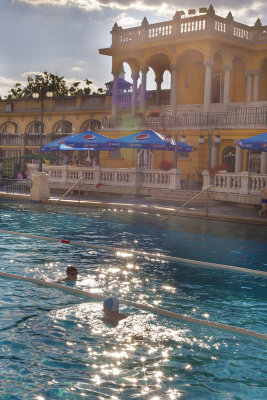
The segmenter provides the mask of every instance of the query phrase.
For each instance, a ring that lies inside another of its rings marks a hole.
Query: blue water
[[[259,400],[267,398],[266,342],[247,336],[182,322],[121,305],[121,310],[130,315],[115,328],[103,322],[102,303],[86,300],[54,290],[27,283],[0,278],[0,399],[35,399],[39,400],[58,399],[174,399],[219,400],[232,399]],[[54,281],[63,278],[67,264],[77,265],[80,276],[74,287],[80,289],[150,304],[172,311],[196,317],[234,325],[267,334],[266,305],[267,301],[266,280],[262,277],[168,261],[155,257],[131,257],[105,249],[98,250],[0,233],[0,271]],[[126,250],[133,249],[204,261],[226,264],[267,271],[266,227],[175,217],[165,225],[161,223],[162,216],[108,209],[58,208],[50,212],[48,206],[34,204],[0,201],[0,229],[122,248]]]

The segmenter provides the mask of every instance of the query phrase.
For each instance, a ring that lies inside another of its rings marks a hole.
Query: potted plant
[[[215,166],[208,169],[209,174],[210,176],[214,176],[217,174],[215,173],[222,172],[228,172],[230,169],[229,165],[225,164],[216,164]]]
[[[160,116],[160,112],[158,111],[150,111],[147,116],[150,117],[151,117],[155,118]]]

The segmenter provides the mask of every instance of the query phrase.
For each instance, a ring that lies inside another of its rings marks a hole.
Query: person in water
[[[76,267],[72,266],[68,266],[66,269],[66,279],[65,277],[64,281],[73,281],[77,280],[78,273],[78,269]]]
[[[109,297],[104,300],[103,307],[104,312],[106,320],[114,325],[115,325],[121,320],[127,318],[128,315],[124,313],[120,313],[119,310],[119,302],[118,298],[114,297]]]

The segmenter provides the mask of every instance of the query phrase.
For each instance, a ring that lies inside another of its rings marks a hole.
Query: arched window
[[[261,152],[259,151],[253,150],[249,150],[247,153],[247,163],[246,161],[247,167],[247,171],[249,172],[256,173],[260,173],[261,159]]]
[[[95,131],[99,129],[101,129],[101,122],[97,120],[93,119],[86,121],[84,125],[83,126],[82,131],[86,131],[90,130]]]
[[[16,123],[12,122],[7,122],[3,124],[1,128],[1,134],[13,134],[18,133],[18,125]]]
[[[27,134],[40,134],[41,132],[41,122],[37,121],[35,121],[28,125],[28,127],[26,131]]]
[[[73,125],[70,121],[64,120],[60,121],[55,125],[54,132],[52,133],[61,134],[63,135],[73,133]]]
[[[236,150],[234,146],[227,146],[223,149],[222,158],[222,162],[223,164],[227,164],[229,167],[229,172],[234,172],[235,170],[235,158]]]

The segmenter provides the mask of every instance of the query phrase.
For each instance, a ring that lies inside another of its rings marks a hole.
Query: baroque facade
[[[112,138],[118,137],[150,128],[168,136],[177,137],[192,145],[195,151],[187,155],[179,154],[178,163],[184,174],[200,174],[203,169],[218,163],[227,164],[234,172],[247,171],[267,173],[267,161],[264,153],[242,151],[235,145],[235,141],[264,132],[267,128],[267,27],[258,19],[252,27],[235,21],[230,11],[226,17],[217,16],[212,6],[207,9],[189,10],[187,15],[182,11],[177,11],[172,20],[150,25],[145,17],[140,27],[125,29],[115,24],[111,31],[112,39],[111,47],[99,49],[100,54],[112,57],[112,67],[113,81],[109,93],[93,96],[83,96],[47,99],[44,108],[45,143],[72,133],[77,133],[88,129],[97,130]],[[30,152],[37,153],[40,133],[40,103],[32,98],[14,101],[0,101],[0,157],[5,158],[22,156]],[[161,152],[142,151],[139,155],[136,151],[124,149],[120,154],[110,154],[101,151],[100,164],[105,167],[129,168],[139,165],[149,168],[158,169],[161,160],[174,161],[174,155]],[[130,90],[120,89],[119,77],[125,63],[130,67],[132,80]],[[155,90],[147,90],[147,72],[154,74]],[[170,89],[162,89],[163,77],[167,70],[171,77]]]

